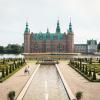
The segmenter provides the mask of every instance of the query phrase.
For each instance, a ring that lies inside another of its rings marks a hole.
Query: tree
[[[24,51],[24,42],[21,47],[21,53],[25,52]]]
[[[23,52],[23,46],[21,46],[17,44],[7,44],[9,45],[5,47],[5,53],[12,54],[19,54]]]
[[[100,50],[100,41],[97,46],[97,49]]]
[[[0,53],[4,53],[4,47],[2,46],[0,46]]]

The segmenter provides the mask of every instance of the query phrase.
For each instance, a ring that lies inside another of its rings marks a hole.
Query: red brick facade
[[[61,33],[60,30],[59,23],[56,24],[58,25],[56,29],[56,33],[50,33],[49,34],[48,29],[46,33],[30,33],[29,28],[28,30],[28,25],[27,23],[26,28],[24,34],[24,53],[51,53],[55,52],[60,53],[58,52],[63,53],[73,53],[74,51],[74,35],[72,31],[72,28],[71,30],[69,25],[69,28],[68,33]],[[58,31],[57,29],[58,27]]]

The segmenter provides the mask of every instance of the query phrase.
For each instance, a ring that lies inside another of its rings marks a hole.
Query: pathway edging
[[[68,94],[70,98],[70,100],[76,100],[76,98],[72,92],[70,88],[66,82],[59,68],[57,64],[55,64],[56,67],[61,78],[66,90],[67,90]]]
[[[16,100],[22,100],[27,90],[30,85],[33,78],[37,71],[40,66],[40,63],[36,68],[32,75],[31,76],[22,90],[18,96]]]

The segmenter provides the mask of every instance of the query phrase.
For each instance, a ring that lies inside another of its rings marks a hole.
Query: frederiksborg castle
[[[70,21],[69,26],[67,32],[65,32],[61,33],[60,24],[59,25],[59,21],[58,19],[57,24],[55,31],[56,30],[54,33],[50,33],[48,28],[47,30],[48,31],[44,33],[40,32],[38,33],[30,32],[30,30],[28,26],[28,23],[26,23],[26,27],[24,33],[24,53],[73,53],[74,51],[74,34],[72,28],[71,22]]]

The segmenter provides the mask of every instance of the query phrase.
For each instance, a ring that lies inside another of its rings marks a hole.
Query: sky
[[[18,44],[22,44],[24,40],[23,39],[24,32],[25,28],[26,21],[27,21],[29,25],[30,31],[34,33],[39,32],[46,32],[47,28],[49,28],[49,31],[53,33],[55,32],[58,18],[59,18],[61,30],[62,33],[67,31],[70,20],[71,17],[72,26],[74,34],[74,43],[85,43],[90,39],[96,39],[98,43],[100,40],[100,0],[0,0],[0,45],[6,46],[7,45],[10,43],[11,44],[17,43]]]

